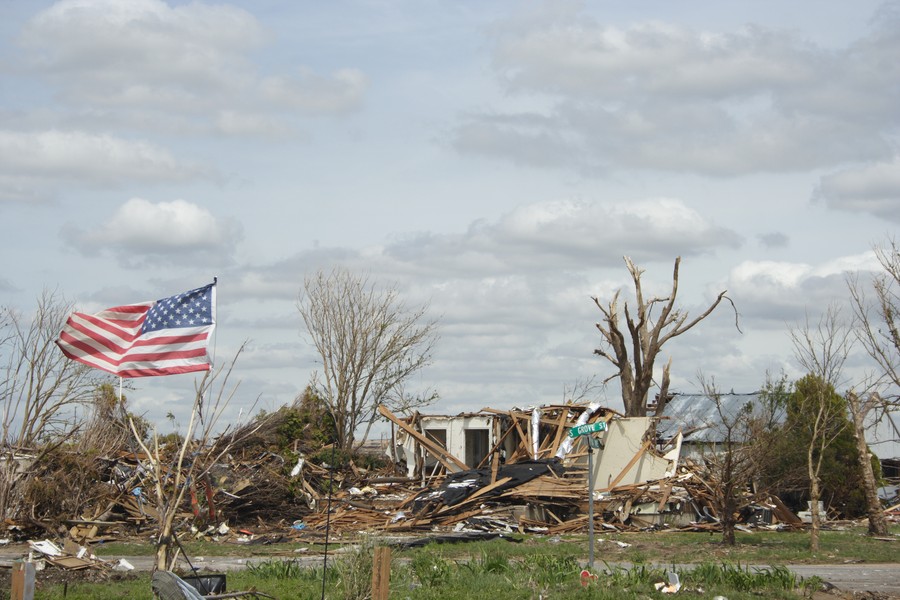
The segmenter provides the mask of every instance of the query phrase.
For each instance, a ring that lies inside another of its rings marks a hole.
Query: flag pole
[[[211,292],[212,296],[211,306],[213,327],[212,332],[212,338],[213,336],[211,353],[209,357],[210,363],[210,370],[214,369],[217,337],[217,327],[214,327],[217,323],[217,276],[213,276],[213,283]]]

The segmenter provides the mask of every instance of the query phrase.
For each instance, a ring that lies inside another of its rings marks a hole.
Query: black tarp
[[[437,489],[421,491],[412,502],[413,510],[417,512],[427,506],[453,506],[461,502],[479,490],[491,484],[491,468],[481,468],[449,474]],[[560,477],[565,470],[558,458],[542,460],[528,460],[500,466],[495,480],[499,481],[508,477],[509,481],[493,489],[478,499],[488,499],[550,472]]]

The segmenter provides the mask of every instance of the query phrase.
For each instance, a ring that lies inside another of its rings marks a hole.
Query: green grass
[[[716,533],[678,532],[598,532],[595,536],[595,555],[597,560],[662,563],[694,563],[707,558],[738,563],[774,564],[807,563],[840,563],[859,560],[871,563],[900,562],[900,538],[895,542],[880,541],[867,536],[865,527],[856,527],[840,531],[821,531],[820,552],[815,554],[809,552],[809,534],[805,532],[758,531],[754,533],[736,532],[737,545],[731,548],[721,545],[721,535]],[[521,555],[546,552],[549,547],[561,552],[588,557],[588,537],[582,534],[550,537],[513,535],[508,537],[522,543],[515,544],[500,540],[445,545],[445,554],[450,557],[467,557],[477,555],[484,550]],[[208,540],[183,541],[188,556],[255,556],[259,557],[298,556],[294,551],[299,547],[309,548],[307,554],[314,554],[322,548],[322,544],[300,543],[283,543],[263,545],[238,544]],[[150,542],[109,542],[93,546],[94,552],[100,557],[147,556],[155,553]],[[328,545],[331,550],[347,544],[348,540]],[[892,534],[900,536],[900,526],[893,526]],[[618,542],[626,543],[628,547],[620,547]]]
[[[891,543],[867,537],[865,528],[859,527],[841,531],[822,531],[820,541],[820,553],[809,552],[809,533],[761,531],[751,533],[737,532],[737,546],[729,547],[722,545],[720,534],[689,532],[676,532],[598,533],[595,537],[595,561],[642,563],[687,564],[709,560],[746,564],[804,564],[861,562],[876,563],[900,563],[900,538]],[[588,539],[586,535],[548,536],[516,536],[509,536],[521,543],[515,543],[499,540],[441,545],[443,554],[450,558],[467,558],[486,551],[514,556],[525,556],[550,552],[579,556],[585,562],[588,555]],[[891,532],[900,537],[900,527],[895,526]]]
[[[422,549],[413,552],[412,561],[392,566],[390,598],[419,600],[490,598],[494,600],[516,600],[530,598],[581,598],[585,599],[624,598],[665,598],[656,590],[655,584],[667,579],[666,568],[641,565],[628,568],[605,566],[595,569],[598,577],[584,586],[580,577],[580,567],[574,557],[554,555],[532,555],[529,561],[498,562],[490,555],[483,556],[474,563],[462,563],[446,559],[435,549]],[[736,565],[702,564],[694,568],[677,570],[683,583],[682,592],[701,599],[723,594],[730,599],[771,598],[796,599],[808,597],[808,586],[784,568],[753,569]],[[229,590],[257,589],[282,600],[322,597],[322,569],[286,567],[273,560],[255,568],[228,575]],[[358,556],[336,562],[325,578],[325,596],[331,599],[356,600],[367,597],[370,571],[355,568],[364,563]],[[129,582],[69,585],[66,600],[150,598],[149,577],[144,575]],[[61,585],[37,592],[36,599],[63,599]]]
[[[587,536],[513,536],[514,543],[503,539],[455,544],[431,544],[425,547],[392,551],[391,599],[419,600],[488,598],[492,600],[546,598],[668,598],[655,590],[654,584],[665,579],[667,570],[678,570],[685,591],[700,599],[723,595],[731,600],[769,598],[793,599],[806,597],[818,581],[801,581],[782,564],[858,561],[900,563],[899,542],[884,542],[867,537],[863,529],[822,532],[821,552],[814,555],[808,551],[808,533],[778,532],[739,533],[736,548],[722,547],[718,534],[666,532],[597,534],[594,554],[597,579],[583,588],[578,574],[588,558]],[[321,567],[305,567],[295,557],[296,544],[249,547],[253,555],[264,554],[267,559],[248,569],[228,572],[228,590],[257,589],[281,600],[321,597],[323,573]],[[327,599],[364,598],[370,581],[372,541],[329,559],[329,569],[324,579]],[[65,600],[95,599],[150,598],[149,575],[141,575],[134,580],[99,583],[69,583]],[[193,542],[185,546],[190,555],[217,556],[249,555],[245,545],[236,550],[232,545]],[[147,554],[153,552],[149,544],[103,544],[104,556]],[[37,599],[63,599],[63,586],[42,584],[39,573]]]

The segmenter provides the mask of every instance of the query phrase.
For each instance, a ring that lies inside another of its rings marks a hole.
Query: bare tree
[[[406,409],[427,404],[437,397],[432,393],[414,397],[402,391],[402,384],[431,361],[431,353],[437,339],[437,322],[426,318],[427,305],[408,311],[400,299],[396,287],[379,289],[366,278],[338,267],[327,274],[321,271],[306,279],[298,303],[298,307],[312,341],[321,358],[323,379],[321,391],[336,426],[338,447],[351,450],[356,442],[356,432],[359,427],[366,427],[359,443],[364,442],[377,416],[377,405],[384,404],[389,408],[397,407],[397,401]]]
[[[603,315],[603,320],[595,325],[602,335],[602,345],[593,352],[609,362],[616,368],[616,373],[608,378],[603,383],[619,377],[626,416],[646,416],[649,391],[653,384],[653,370],[656,359],[665,343],[689,330],[710,315],[724,298],[731,302],[725,291],[720,292],[715,300],[699,315],[690,321],[687,311],[675,306],[678,289],[680,257],[675,258],[671,289],[667,297],[644,297],[641,278],[645,270],[637,267],[629,257],[623,257],[633,282],[635,295],[635,314],[632,313],[627,302],[622,307],[626,330],[621,328],[619,300],[621,290],[617,291],[605,306],[598,297],[591,297]],[[663,368],[656,414],[660,414],[667,400],[671,365],[671,357]],[[658,316],[653,314],[656,309],[660,309]]]
[[[713,378],[707,378],[700,372],[698,377],[703,393],[715,404],[715,421],[706,424],[716,435],[718,443],[703,450],[702,459],[706,474],[705,481],[708,485],[713,507],[722,527],[722,543],[731,546],[735,545],[735,527],[738,521],[739,513],[748,503],[751,496],[748,492],[762,461],[760,455],[766,451],[762,435],[767,419],[767,415],[758,414],[750,400],[739,406],[728,405],[724,400]]]
[[[37,305],[33,314],[27,315],[7,307],[0,309],[0,401],[3,409],[0,418],[0,435],[9,459],[0,462],[0,517],[13,517],[20,508],[15,489],[22,479],[15,453],[24,451],[33,453],[33,460],[39,461],[44,453],[51,451],[75,432],[77,427],[75,407],[90,404],[97,386],[110,377],[86,366],[69,360],[58,350],[55,342],[72,306],[55,292],[45,290],[37,300]]]
[[[865,437],[866,417],[883,404],[881,397],[875,392],[860,395],[850,389],[845,396],[851,419],[851,423],[865,495],[866,511],[868,523],[868,533],[872,535],[885,536],[889,535],[888,522],[877,491],[878,487],[872,462],[872,455],[869,450]]]
[[[28,447],[70,427],[72,414],[67,409],[90,401],[98,384],[110,380],[109,376],[66,358],[58,349],[55,343],[72,306],[54,292],[44,291],[38,299],[36,311],[27,317],[16,311],[8,310],[8,322],[0,339],[4,341],[0,351],[4,363],[3,379],[0,388],[3,406],[2,427],[3,441],[11,446]]]
[[[819,509],[819,501],[821,497],[821,470],[826,450],[841,433],[846,422],[846,402],[834,391],[840,382],[842,370],[852,346],[851,331],[842,322],[839,307],[831,304],[815,326],[810,325],[808,317],[803,325],[790,328],[790,336],[793,343],[795,358],[808,375],[796,383],[793,404],[803,417],[794,420],[794,426],[802,428],[806,442],[806,458],[811,514],[810,549],[816,553],[819,549],[819,535],[821,527],[821,515]]]
[[[879,383],[893,385],[893,393],[881,395],[894,406],[899,405],[897,393],[900,389],[900,306],[900,248],[894,239],[882,246],[874,246],[875,254],[884,271],[875,277],[872,284],[875,298],[870,301],[863,288],[855,278],[848,281],[857,327],[857,335],[866,351],[879,367],[880,374]]]
[[[900,316],[900,295],[897,290],[900,285],[900,251],[895,240],[891,239],[886,245],[874,247],[876,256],[884,271],[873,279],[872,286],[874,298],[870,297],[856,275],[847,279],[854,315],[855,334],[861,345],[877,367],[873,385],[858,393],[851,391],[847,396],[865,489],[869,533],[873,535],[888,535],[888,523],[877,493],[877,485],[865,437],[865,428],[869,418],[896,408],[900,403],[897,393],[900,388],[900,332],[897,321]],[[879,394],[887,389],[891,392]]]
[[[159,570],[172,570],[178,557],[176,518],[181,511],[185,496],[193,482],[203,480],[212,466],[228,453],[231,447],[256,432],[256,427],[242,427],[237,424],[244,436],[239,439],[230,434],[234,425],[226,426],[223,431],[214,437],[221,417],[237,389],[237,383],[229,389],[228,381],[237,358],[244,349],[243,344],[227,368],[205,372],[201,380],[195,384],[195,396],[186,431],[173,457],[168,460],[161,448],[158,435],[155,431],[150,442],[144,442],[144,434],[136,425],[134,419],[129,420],[134,438],[148,458],[145,467],[151,478],[152,492],[155,496],[156,516],[158,530],[155,568]],[[222,382],[215,388],[218,379]]]
[[[573,382],[569,384],[564,384],[562,399],[564,403],[578,403],[586,401],[588,398],[595,397],[605,388],[605,383],[597,382],[597,375],[592,375],[582,378],[578,378]]]

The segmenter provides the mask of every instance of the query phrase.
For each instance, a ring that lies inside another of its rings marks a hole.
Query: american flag
[[[110,308],[93,315],[76,312],[69,317],[57,341],[58,346],[67,357],[124,378],[167,375],[209,370],[212,364],[207,349],[215,324],[215,283],[160,300]]]

